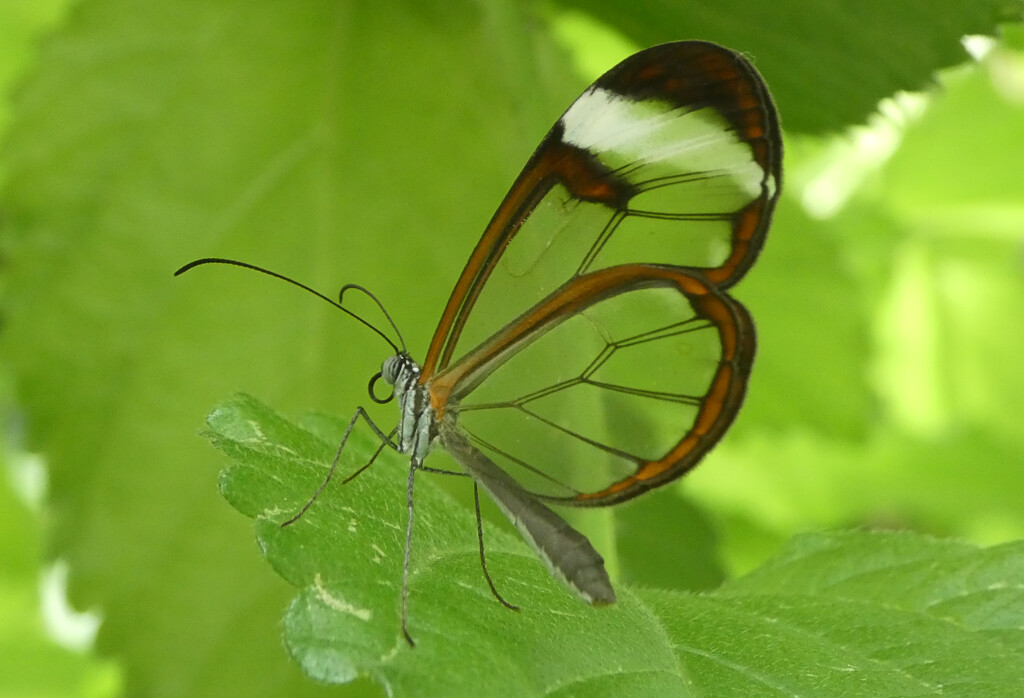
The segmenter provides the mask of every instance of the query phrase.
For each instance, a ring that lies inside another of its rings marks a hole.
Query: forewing
[[[573,103],[541,143],[492,219],[456,285],[423,363],[423,383],[493,335],[500,328],[574,278],[620,264],[646,263],[687,267],[720,290],[733,285],[752,264],[762,244],[780,186],[781,144],[775,111],[763,82],[747,60],[733,51],[706,42],[677,42],[647,49],[623,61],[599,79]]]

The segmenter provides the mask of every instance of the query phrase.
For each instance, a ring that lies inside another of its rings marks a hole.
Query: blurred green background
[[[465,258],[513,178],[555,118],[592,79],[636,48],[682,38],[711,39],[747,53],[773,90],[786,134],[785,191],[764,254],[735,292],[757,318],[760,348],[746,406],[724,443],[685,481],[616,510],[615,548],[624,580],[655,586],[703,589],[758,565],[798,530],[860,526],[903,527],[987,544],[1024,538],[1024,160],[1024,47],[1019,4],[1003,2],[810,2],[562,2],[298,2],[3,0],[0,5],[0,241],[5,478],[0,478],[0,695],[311,695],[328,691],[303,677],[281,648],[279,620],[293,590],[271,572],[252,541],[251,525],[217,496],[216,477],[225,460],[196,435],[213,404],[242,389],[283,411],[351,414],[384,354],[380,342],[329,308],[257,276],[216,269],[173,281],[172,270],[196,257],[218,254],[263,264],[329,293],[346,281],[369,286],[384,300],[419,359]],[[50,639],[39,606],[54,609],[61,573],[66,564],[70,602],[103,617],[95,644],[67,650]],[[333,692],[379,696],[380,688],[364,681]],[[674,535],[670,547],[649,535],[653,523]],[[373,413],[383,425],[395,419],[389,405]]]

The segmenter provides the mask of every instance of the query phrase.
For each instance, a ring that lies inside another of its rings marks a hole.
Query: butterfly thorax
[[[408,454],[418,461],[423,461],[438,435],[437,428],[428,388],[419,382],[421,368],[405,351],[387,358],[382,365],[381,376],[386,382],[393,386],[394,394],[399,406],[400,414],[396,437],[399,452]]]

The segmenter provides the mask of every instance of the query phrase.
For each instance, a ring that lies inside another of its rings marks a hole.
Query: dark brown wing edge
[[[754,160],[763,172],[760,196],[734,214],[731,252],[728,258],[715,268],[702,268],[705,277],[721,289],[726,289],[740,280],[756,259],[764,242],[781,188],[783,149],[777,112],[765,82],[748,60],[739,53],[710,42],[686,41],[655,46],[625,60],[600,78],[594,85],[640,100],[655,99],[666,100],[678,106],[696,108],[712,106],[726,119],[741,140],[751,146]]]

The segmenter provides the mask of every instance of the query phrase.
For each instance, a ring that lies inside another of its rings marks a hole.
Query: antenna
[[[343,297],[345,292],[350,289],[356,290],[364,294],[375,303],[392,328],[398,338],[401,345],[401,350],[404,354],[407,350],[404,340],[398,327],[385,307],[379,299],[374,294],[364,287],[356,284],[346,284],[339,290],[338,299],[338,304],[343,304]],[[397,347],[391,342],[392,347],[395,348],[397,354]]]
[[[230,259],[209,257],[195,260],[183,266],[175,272],[173,276],[178,276],[198,266],[209,264],[222,264],[240,267],[258,272],[284,281],[300,288],[320,298],[355,319],[374,332],[390,345],[396,354],[406,352],[406,346],[403,338],[392,318],[378,298],[364,287],[354,284],[346,284],[339,292],[338,301],[333,300],[325,295],[304,284],[279,273],[248,263]],[[401,349],[379,329],[362,317],[342,305],[343,297],[345,290],[354,289],[364,294],[376,304],[395,332],[401,344]]]

